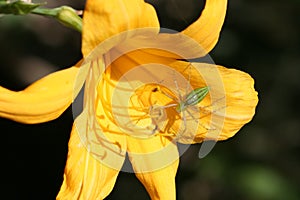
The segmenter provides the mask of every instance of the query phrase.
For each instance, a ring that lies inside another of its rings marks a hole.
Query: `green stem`
[[[57,15],[57,11],[54,9],[40,8],[36,8],[30,12],[33,14],[35,14],[44,16],[48,16],[55,17]]]
[[[57,8],[52,9],[42,8],[36,8],[31,11],[32,14],[36,14],[39,15],[52,17],[56,19],[61,23],[66,26],[74,29],[81,33],[82,31],[82,21],[81,17],[78,16],[75,10],[70,7],[66,6],[62,6]]]
[[[81,33],[82,31],[82,20],[74,9],[68,6],[63,6],[51,9],[46,8],[42,8],[38,7],[42,4],[27,3],[22,1],[6,2],[0,0],[0,14],[8,14],[21,15],[30,14],[30,13],[54,18],[64,25],[66,26],[74,29]]]

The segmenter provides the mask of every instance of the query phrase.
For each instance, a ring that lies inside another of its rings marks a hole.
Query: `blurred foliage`
[[[298,153],[300,149],[300,118],[299,114],[300,84],[299,78],[300,70],[300,13],[300,0],[281,1],[277,0],[245,0],[233,1],[229,0],[228,10],[225,24],[218,44],[210,54],[216,63],[248,72],[255,80],[260,100],[256,115],[251,123],[247,125],[233,138],[217,144],[211,153],[201,160],[197,157],[200,145],[192,145],[182,157],[176,181],[179,200],[217,199],[274,200],[285,199],[292,200],[300,199],[299,189],[300,181],[300,162]],[[60,187],[66,158],[68,138],[72,123],[72,115],[69,108],[60,118],[51,122],[37,125],[23,125],[4,119],[0,120],[3,145],[1,145],[2,161],[5,170],[2,171],[2,194],[10,195],[10,199],[53,199]],[[81,58],[80,47],[80,34],[64,27],[53,20],[37,16],[18,17],[14,16],[5,16],[0,18],[0,85],[15,90],[23,89],[32,82],[49,73],[72,65]],[[154,2],[163,25],[181,30],[186,24],[177,21],[191,22],[199,13],[199,7],[203,7],[203,1],[197,0],[182,1],[176,5],[177,0],[147,1]],[[115,188],[107,199],[149,199],[144,188],[132,174],[120,173]],[[79,10],[84,8],[84,1],[65,1],[57,2],[48,1],[49,6],[69,5]]]
[[[3,14],[8,14],[21,15],[30,13],[33,10],[41,5],[42,4],[36,4],[28,3],[21,1],[8,2],[4,1],[0,2],[0,13]]]
[[[0,14],[11,14],[16,15],[35,14],[45,16],[52,17],[57,20],[62,24],[70,28],[72,28],[80,32],[82,31],[82,19],[74,9],[68,6],[62,6],[55,8],[45,8],[39,7],[43,4],[36,4],[29,2],[27,2],[20,0],[16,1],[12,1],[14,2],[7,1],[3,2],[5,1],[0,2]]]

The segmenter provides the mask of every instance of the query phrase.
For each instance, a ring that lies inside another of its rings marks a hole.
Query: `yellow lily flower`
[[[84,59],[74,66],[51,74],[37,81],[24,90],[17,92],[0,87],[0,116],[24,123],[39,123],[56,119],[71,104],[85,82],[85,99],[83,111],[75,120],[70,139],[68,157],[62,187],[56,199],[104,199],[112,190],[127,153],[137,178],[142,182],[152,199],[176,199],[175,180],[180,154],[177,148],[177,142],[189,144],[201,142],[205,140],[224,140],[232,136],[253,117],[258,100],[253,80],[247,73],[211,64],[191,63],[182,60],[206,55],[216,44],[224,21],[227,4],[227,0],[207,0],[200,18],[178,34],[159,33],[159,22],[154,8],[141,0],[122,1],[112,0],[87,0],[83,21],[82,50]],[[183,97],[187,88],[199,88],[209,86],[209,94],[198,105],[181,112],[176,111],[174,105],[178,105],[177,100],[184,101]]]

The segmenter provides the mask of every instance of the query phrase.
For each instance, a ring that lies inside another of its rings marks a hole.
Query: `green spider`
[[[195,109],[195,106],[199,103],[206,97],[209,92],[209,87],[207,86],[199,88],[194,89],[186,95],[182,96],[180,92],[176,81],[175,80],[175,84],[178,91],[178,97],[180,98],[174,98],[168,94],[157,88],[159,88],[160,87],[154,88],[156,89],[152,91],[158,91],[165,95],[171,99],[177,103],[174,103],[163,106],[156,106],[155,108],[156,112],[154,113],[158,113],[158,111],[156,110],[174,107],[177,113],[182,113],[182,116],[184,128],[183,133],[186,131],[187,127],[187,117],[185,112],[187,112],[189,116],[193,119],[193,122],[198,124],[198,120],[194,116],[189,109]],[[154,108],[151,107],[150,110],[150,116],[155,123],[159,118],[160,117],[155,115],[151,115],[151,113],[153,113]],[[156,125],[156,129],[155,132],[158,128]]]

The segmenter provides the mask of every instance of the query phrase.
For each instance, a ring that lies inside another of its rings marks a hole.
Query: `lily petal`
[[[128,90],[137,96],[136,101],[132,102],[132,106],[139,107],[135,110],[141,110],[139,117],[142,118],[149,110],[144,110],[154,104],[163,106],[174,103],[173,99],[167,98],[165,94],[178,98],[177,90],[175,80],[181,89],[181,96],[185,95],[186,86],[190,81],[191,88],[197,88],[206,86],[210,87],[209,95],[200,102],[199,111],[197,117],[201,121],[195,125],[193,118],[187,128],[188,134],[179,138],[179,142],[186,143],[191,143],[200,142],[206,139],[223,140],[233,136],[239,129],[251,120],[254,115],[256,106],[258,101],[257,94],[254,88],[254,82],[250,75],[241,71],[227,68],[210,64],[198,63],[190,63],[149,54],[145,51],[138,50],[125,54],[114,61],[108,69],[109,75],[106,79],[111,82],[110,95],[107,99],[112,99],[114,93],[116,101],[112,101],[112,107],[119,108],[117,112],[120,112],[129,106],[129,102],[135,99],[126,97]],[[166,133],[164,134],[176,133],[183,128],[181,113],[178,113],[172,108],[166,110],[169,119],[164,126],[159,128]],[[151,92],[157,90],[154,85],[165,85],[164,94],[157,92]],[[146,121],[139,120],[134,123],[139,123],[143,126]],[[185,83],[179,80],[180,76],[173,73],[178,74],[184,77]],[[141,87],[146,84],[150,87]],[[188,69],[191,64],[194,66]],[[128,120],[133,119],[127,116]],[[148,114],[148,124],[150,116]]]
[[[82,62],[78,62],[75,66],[49,74],[49,75],[35,82],[31,85],[22,91],[17,92],[9,90],[0,86],[0,117],[4,117],[18,122],[31,124],[36,123],[46,122],[55,119],[61,115],[69,106],[72,103],[74,91],[74,84],[79,71],[79,67]]]
[[[85,86],[84,107],[82,112],[76,119],[74,123],[75,124],[82,143],[97,160],[108,167],[118,170],[122,167],[126,152],[126,136],[115,122],[112,115],[111,107],[109,101],[112,97],[110,92],[113,87],[109,81],[107,84],[106,79],[101,79],[105,67],[102,56],[98,56],[98,58],[80,68],[83,69],[82,74],[87,74],[83,76],[87,77]],[[78,81],[81,85],[82,78]],[[109,72],[105,74],[109,76]]]
[[[59,193],[57,197],[58,200],[71,200],[76,199],[80,200],[93,199],[104,199],[112,190],[116,180],[119,171],[103,164],[90,153],[83,144],[79,136],[78,131],[74,125],[73,127],[69,144],[69,148],[68,157],[65,169],[64,176],[64,180]]]
[[[200,115],[197,115],[200,119],[197,130],[195,132],[195,126],[187,127],[187,135],[184,136],[178,141],[184,143],[198,143],[204,140],[224,140],[234,136],[236,132],[253,118],[258,101],[257,93],[254,88],[254,81],[250,75],[244,72],[238,70],[225,68],[225,67],[201,63],[191,63],[195,67],[188,70],[186,67],[190,65],[190,63],[182,62],[174,62],[171,66],[180,72],[187,78],[192,74],[190,78],[190,82],[194,89],[208,85],[210,88],[209,95],[200,102],[199,107]],[[179,130],[182,122],[177,121],[172,128],[174,132]]]
[[[126,114],[123,110],[128,112],[129,108],[128,99],[126,95],[128,91],[135,91],[133,82],[139,80],[135,78],[130,80],[122,79],[125,75],[141,64],[147,64],[153,61],[160,62],[161,57],[146,54],[142,51],[134,51],[120,57],[108,66],[102,75],[102,68],[104,71],[104,62],[100,56],[97,61],[92,61],[89,69],[90,71],[86,85],[86,91],[90,94],[86,100],[86,106],[83,112],[76,120],[77,129],[83,145],[87,146],[91,154],[95,154],[100,152],[113,150],[112,154],[108,154],[102,158],[96,155],[98,162],[102,163],[106,166],[118,170],[114,164],[119,163],[126,148],[134,169],[138,177],[145,186],[153,199],[175,199],[175,177],[178,165],[178,160],[179,156],[176,144],[167,137],[159,136],[144,138],[130,136],[130,129],[126,129],[126,124],[122,124],[123,115]],[[87,130],[89,126],[94,127],[91,122],[95,122],[94,117],[96,117],[100,128],[95,134],[91,131]],[[76,175],[72,169],[78,170],[73,165],[66,169],[66,176],[70,173]],[[118,153],[113,146],[118,146],[120,149],[119,153],[120,157],[112,155]],[[96,99],[95,103],[87,104],[94,96]],[[73,184],[82,182],[74,179]],[[97,136],[102,136],[97,144]],[[97,113],[88,113],[94,109]],[[94,188],[94,182],[91,182],[91,187]],[[88,119],[88,123],[85,124],[84,119]],[[70,155],[80,156],[75,154],[71,152]],[[95,172],[94,176],[98,177],[98,173]],[[92,165],[94,161],[88,160]],[[73,190],[77,191],[78,185]],[[88,134],[85,138],[82,134]],[[122,141],[125,136],[126,142]],[[160,180],[163,175],[164,181]],[[72,178],[74,175],[68,175]],[[147,132],[151,133],[151,129]],[[126,119],[130,120],[130,117]],[[86,143],[91,145],[85,145]]]
[[[170,142],[168,138],[161,136],[156,136],[145,139],[130,137],[129,135],[127,138],[128,150],[128,155],[131,162],[136,175],[138,179],[142,182],[149,194],[151,198],[156,200],[163,199],[176,199],[175,182],[175,178],[178,166],[179,161],[179,157],[176,143]]]
[[[143,47],[147,46],[152,48],[151,50],[147,50],[148,53],[155,54],[161,56],[178,59],[189,59],[202,57],[211,51],[217,42],[219,37],[220,32],[223,25],[226,13],[227,5],[227,0],[207,0],[203,11],[200,17],[193,23],[184,30],[178,33],[172,33],[172,30],[164,30],[164,33],[161,33],[145,41],[144,38],[132,38],[123,45],[126,46],[134,44],[138,44]]]
[[[85,57],[98,45],[102,42],[111,37],[125,31],[132,30],[140,28],[146,28],[150,27],[155,29],[151,29],[158,33],[159,31],[159,24],[157,16],[154,8],[150,4],[146,3],[142,0],[132,0],[128,1],[116,0],[87,0],[86,7],[84,12],[83,23],[82,51]]]
[[[184,30],[181,32],[197,41],[200,45],[207,53],[211,51],[214,47],[218,40],[220,32],[224,22],[227,6],[227,0],[206,0],[205,8],[202,12],[201,16],[197,20]]]

